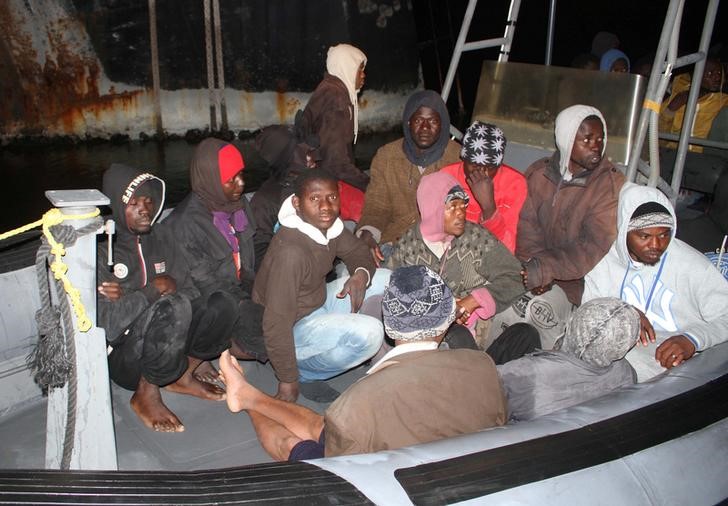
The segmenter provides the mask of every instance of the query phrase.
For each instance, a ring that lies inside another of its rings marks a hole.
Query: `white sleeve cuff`
[[[367,276],[367,280],[366,287],[369,287],[371,282],[371,276],[367,269],[364,267],[357,267],[354,272],[355,273],[361,270],[365,272]]]
[[[381,231],[375,227],[368,225],[364,225],[359,228],[356,232],[356,237],[360,237],[362,232],[366,230],[370,232],[378,245],[381,240]]]

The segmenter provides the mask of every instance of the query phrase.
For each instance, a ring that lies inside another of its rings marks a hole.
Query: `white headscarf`
[[[358,132],[358,114],[359,110],[357,96],[359,90],[355,87],[359,68],[362,64],[366,65],[367,59],[366,55],[359,49],[348,44],[339,44],[329,48],[327,55],[326,68],[328,73],[340,79],[346,85],[353,108],[354,138],[354,143],[356,143]]]
[[[606,123],[602,114],[599,110],[591,106],[583,105],[574,105],[563,110],[559,113],[555,121],[555,141],[560,153],[560,172],[564,180],[568,181],[572,179],[572,175],[568,168],[572,150],[576,134],[582,122],[588,117],[593,115],[598,117],[602,123],[604,135],[603,140],[603,147],[601,155],[603,156],[607,145],[607,128]]]

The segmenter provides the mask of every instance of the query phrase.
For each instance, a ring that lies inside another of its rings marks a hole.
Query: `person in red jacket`
[[[519,214],[527,195],[527,187],[525,177],[515,169],[502,163],[506,145],[506,139],[501,129],[491,124],[476,121],[466,130],[460,156],[462,161],[444,167],[440,170],[455,177],[471,199],[465,216],[468,221],[482,225],[494,235],[513,253],[515,249]]]

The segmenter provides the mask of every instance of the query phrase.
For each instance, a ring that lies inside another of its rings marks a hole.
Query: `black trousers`
[[[233,297],[224,292],[215,292],[207,296],[198,298],[191,302],[183,294],[173,294],[161,298],[152,304],[127,328],[122,337],[115,345],[108,359],[110,377],[115,383],[129,390],[136,390],[142,376],[152,384],[163,386],[178,380],[188,367],[188,356],[204,360],[214,358],[228,348],[232,329],[238,317],[237,304]]]

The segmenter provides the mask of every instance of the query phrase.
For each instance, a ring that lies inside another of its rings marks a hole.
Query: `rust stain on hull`
[[[4,34],[0,47],[0,68],[6,76],[0,81],[0,92],[9,99],[0,109],[0,122],[3,131],[9,131],[9,125],[21,126],[17,133],[30,134],[42,134],[50,132],[58,134],[84,134],[87,128],[87,118],[101,119],[105,113],[123,111],[131,114],[137,107],[137,97],[146,90],[117,93],[111,88],[108,93],[102,94],[99,89],[101,71],[97,59],[75,41],[69,34],[84,34],[85,30],[80,21],[69,18],[60,19],[37,27],[45,39],[45,56],[39,56],[32,39],[33,35],[25,30],[26,23],[19,21],[9,2],[0,2],[0,29]]]
[[[285,92],[276,91],[276,106],[279,119],[281,123],[288,123],[289,119],[293,119],[297,110],[301,108],[301,102],[297,99],[293,97],[288,97]]]

